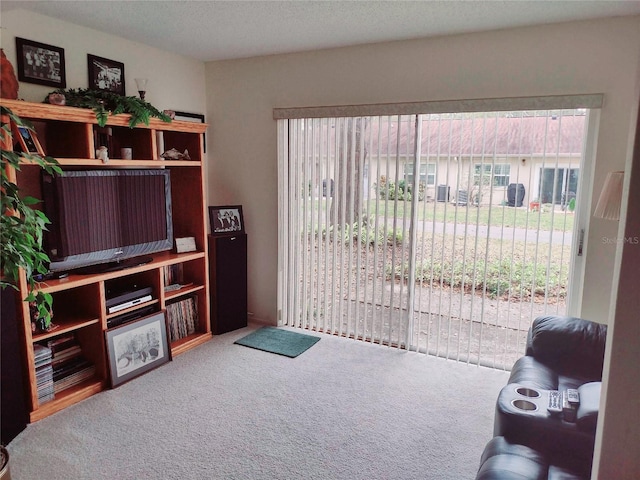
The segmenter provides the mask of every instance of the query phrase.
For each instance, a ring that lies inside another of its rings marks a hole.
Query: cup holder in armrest
[[[534,411],[538,408],[536,404],[530,401],[521,399],[516,399],[511,402],[514,407],[520,410],[529,411]]]
[[[525,387],[518,387],[517,389],[516,387],[516,392],[520,395],[527,397],[534,398],[540,397],[540,392],[534,389]]]

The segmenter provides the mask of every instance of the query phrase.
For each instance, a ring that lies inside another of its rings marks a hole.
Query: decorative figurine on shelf
[[[173,148],[161,154],[161,158],[162,158],[166,160],[191,160],[187,149],[184,150],[184,153],[180,153],[177,149]]]
[[[96,151],[96,158],[100,160],[104,163],[108,163],[109,159],[108,154],[108,150],[106,146],[100,146]]]
[[[60,93],[50,93],[48,96],[48,101],[50,104],[63,106],[66,105],[66,98],[64,94]]]

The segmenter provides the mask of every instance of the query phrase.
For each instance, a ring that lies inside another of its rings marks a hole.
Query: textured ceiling
[[[533,0],[490,1],[486,0],[412,1],[325,1],[305,0],[271,1],[11,1],[1,0],[0,11],[18,8],[29,10],[156,47],[160,49],[206,61],[256,56],[467,32],[499,29],[530,25],[625,15],[640,14],[640,1]]]

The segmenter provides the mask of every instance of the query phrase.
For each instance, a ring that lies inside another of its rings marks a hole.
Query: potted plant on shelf
[[[102,127],[106,125],[109,115],[124,113],[130,114],[129,127],[134,128],[139,122],[148,125],[151,117],[155,117],[167,122],[171,122],[170,116],[160,111],[148,102],[133,96],[123,96],[109,91],[86,89],[59,89],[49,93],[44,99],[44,103],[52,103],[52,97],[56,99],[55,103],[69,106],[92,109],[96,115],[98,125]]]
[[[18,152],[4,147],[1,154],[1,183],[0,242],[0,256],[2,276],[0,278],[0,286],[3,290],[8,287],[19,291],[20,268],[24,270],[26,276],[28,295],[23,300],[30,303],[35,319],[41,329],[46,330],[51,327],[52,307],[52,296],[48,293],[38,291],[34,276],[47,273],[48,257],[43,249],[43,234],[49,221],[43,212],[33,207],[40,201],[30,196],[22,196],[20,191],[11,174],[12,170],[19,171],[22,165],[30,163],[39,166],[49,173],[62,173],[58,163],[54,158],[26,152]],[[10,109],[1,106],[3,146],[11,145],[12,132],[11,124],[33,130],[32,125],[15,114]]]

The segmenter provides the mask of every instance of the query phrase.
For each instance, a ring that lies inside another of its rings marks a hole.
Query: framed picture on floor
[[[244,223],[242,210],[242,206],[238,205],[232,206],[209,206],[209,216],[212,235],[220,235],[238,233],[244,233]]]
[[[33,41],[22,38],[16,37],[17,68],[19,81],[49,86],[56,88],[66,88],[66,83],[65,62],[64,49],[62,48]]]
[[[88,66],[89,88],[93,90],[102,90],[112,92],[124,96],[125,94],[125,81],[124,64],[120,62],[88,54]]]
[[[108,353],[110,377],[112,387],[118,386],[125,382],[156,368],[170,361],[170,349],[168,344],[165,315],[162,311],[106,331],[105,335]]]

